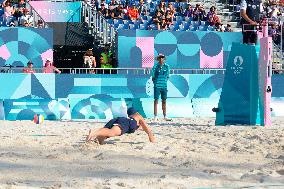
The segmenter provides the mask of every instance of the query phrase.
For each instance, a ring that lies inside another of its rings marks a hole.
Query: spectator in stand
[[[224,26],[222,26],[224,25],[220,23],[216,23],[215,26],[216,26],[215,31],[220,32],[224,32],[225,30]]]
[[[135,5],[134,3],[130,9],[128,9],[128,14],[130,18],[130,20],[133,20],[131,21],[136,20],[139,18],[139,14],[138,10]]]
[[[225,28],[225,32],[233,32],[233,31],[230,24],[227,24],[227,27]]]
[[[221,22],[218,16],[217,17],[216,8],[217,7],[213,6],[210,8],[210,10],[207,15],[207,20],[210,26],[213,26],[217,24],[217,23],[221,23]]]
[[[274,41],[275,44],[279,45],[281,40],[281,36],[279,30],[278,32],[277,24],[275,23],[273,23],[270,30],[269,31],[269,36],[271,36],[273,41]]]
[[[9,1],[5,0],[3,3],[4,11],[3,17],[7,25],[11,25],[9,24],[15,20],[15,18],[13,16],[13,15],[15,12],[14,6],[13,8],[11,4]]]
[[[106,19],[110,18],[109,14],[109,10],[105,7],[105,4],[101,4],[101,8],[99,9],[99,13],[101,13]]]
[[[60,74],[62,72],[59,70],[54,66],[53,67],[52,60],[49,58],[47,58],[46,61],[43,71],[45,73],[54,73],[55,72]]]
[[[177,5],[176,11],[176,15],[181,16],[182,16],[184,12],[183,7],[182,5],[181,7],[180,0],[177,0],[175,1]]]
[[[111,11],[111,15],[112,19],[122,19],[123,18],[122,15],[123,14],[122,9],[123,9],[122,5],[120,5],[118,6]]]
[[[18,3],[17,8],[20,9],[22,9],[20,8],[24,9],[26,8],[26,4],[25,0],[19,0]]]
[[[10,16],[14,16],[13,15],[15,11],[14,7],[12,7],[12,5],[9,1],[5,0],[2,5],[2,6],[4,9],[4,13],[3,17],[6,18]]]
[[[23,15],[20,17],[19,21],[19,25],[24,25],[25,22],[27,22],[29,26],[32,26],[33,24],[33,16],[29,14],[29,10],[25,8],[23,11]]]
[[[155,15],[154,14],[152,22],[157,25],[157,29],[160,30],[160,25],[162,22],[162,17],[163,17],[161,12],[159,11],[157,11]]]
[[[186,17],[193,17],[193,9],[191,5],[189,4],[187,8],[185,10],[183,15]]]
[[[160,29],[163,30],[167,30],[168,24],[167,24],[165,16],[164,17],[163,15],[161,24]]]
[[[168,7],[166,12],[168,12],[169,11],[173,13],[173,16],[176,12],[176,11],[171,2],[169,2]]]
[[[167,11],[166,16],[166,21],[168,26],[173,24],[174,15],[172,11]]]
[[[32,74],[37,72],[33,69],[33,64],[30,60],[27,64],[27,67],[23,69],[23,73],[27,73]]]
[[[166,14],[167,8],[164,1],[161,1],[159,5],[156,10],[156,12],[160,12],[162,15],[162,16]]]
[[[205,19],[205,11],[203,7],[199,4],[196,4],[196,7],[194,11],[193,12],[193,20],[196,21],[204,21]]]
[[[143,0],[140,0],[139,3],[138,10],[141,16],[142,15],[143,16],[148,14],[148,9],[146,5],[146,3],[145,5]]]
[[[44,25],[42,20],[38,20],[36,28],[44,28]]]
[[[101,3],[99,7],[100,9],[102,5],[107,9],[109,9],[109,7],[105,0],[101,0]]]

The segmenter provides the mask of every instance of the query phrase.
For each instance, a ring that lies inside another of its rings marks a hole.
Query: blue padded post
[[[233,43],[226,68],[226,71],[222,90],[216,114],[216,125],[252,125],[259,124],[258,101],[258,56],[259,50],[256,46],[243,44],[239,43]]]

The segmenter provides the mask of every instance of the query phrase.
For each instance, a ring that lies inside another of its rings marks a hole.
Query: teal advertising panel
[[[1,100],[0,103],[0,119],[12,120],[21,119],[26,119],[31,120],[35,113],[44,115],[46,119],[108,119],[118,116],[125,116],[127,108],[133,106],[138,109],[139,113],[148,118],[153,117],[153,84],[150,75],[128,75],[116,74],[112,75],[80,74],[16,74],[0,74],[0,85],[4,90],[0,90],[0,99],[2,99],[2,110],[5,114],[1,113]],[[168,83],[168,116],[173,117],[214,117],[215,113],[211,111],[213,107],[217,107],[222,90],[224,75],[220,74],[215,75],[211,74],[175,74],[170,76]],[[272,80],[273,89],[271,106],[273,110],[272,116],[284,116],[284,79],[284,75],[273,75]],[[159,113],[163,113],[160,109]]]
[[[160,53],[164,54],[167,58],[166,62],[172,68],[225,68],[231,48],[233,42],[238,43],[242,41],[242,33],[238,32],[205,32],[197,31],[199,32],[176,31],[160,31],[138,30],[118,30],[118,66],[122,68],[128,67],[137,68],[141,68],[152,67],[156,61],[155,57]]]

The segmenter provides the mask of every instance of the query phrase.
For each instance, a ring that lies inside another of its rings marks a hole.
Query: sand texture
[[[94,129],[102,127],[104,123],[81,121],[83,122],[72,122],[46,121],[41,125],[37,125],[30,121],[0,121],[0,189],[45,188],[55,189],[60,188],[121,189],[125,188],[142,189],[161,189],[206,188],[271,188],[284,189],[284,118],[274,118],[272,127],[267,128],[259,127],[238,127],[234,126],[228,127],[215,127],[213,118],[195,118],[193,119],[175,119],[171,122],[152,123],[147,120],[156,137],[156,143],[150,143],[146,135],[142,130],[136,133],[108,139],[105,145],[100,146],[94,143],[88,144],[84,143],[85,136],[90,128]]]

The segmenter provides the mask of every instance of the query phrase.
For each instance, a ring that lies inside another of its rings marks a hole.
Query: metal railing
[[[97,11],[95,7],[88,3],[84,2],[83,1],[82,13],[83,21],[88,24],[88,26],[90,29],[91,34],[94,36],[95,40],[101,41],[100,42],[100,44],[109,44],[114,45],[116,41],[116,32],[114,28],[115,27],[112,27],[102,15]]]
[[[122,74],[141,75],[151,75],[152,73],[151,68],[56,68],[59,70],[63,73],[66,74]],[[169,74],[225,74],[226,69],[171,69]],[[5,73],[9,74],[18,73],[23,73],[23,70],[28,68],[24,67],[0,67],[0,73]],[[273,74],[284,74],[284,68],[280,68],[282,69],[275,69],[273,70]],[[34,68],[32,69],[36,72],[34,73],[44,73],[45,68]]]

